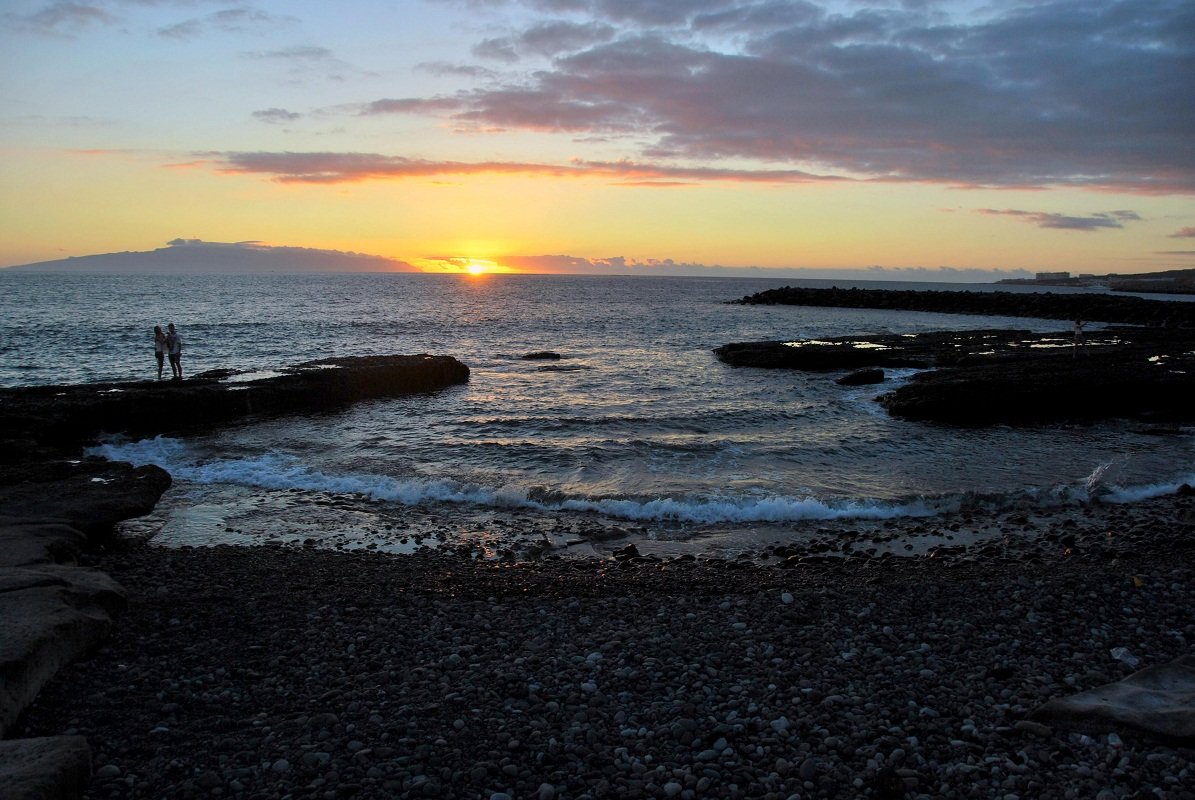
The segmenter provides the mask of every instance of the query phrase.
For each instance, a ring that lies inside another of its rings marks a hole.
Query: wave
[[[355,494],[369,499],[414,505],[431,502],[457,503],[506,508],[524,508],[542,511],[591,512],[632,521],[664,521],[703,524],[823,520],[843,518],[882,519],[906,516],[931,516],[936,512],[924,502],[890,503],[863,501],[825,501],[810,497],[701,497],[641,499],[576,497],[538,487],[489,487],[447,479],[414,478],[404,479],[372,474],[330,474],[302,463],[296,456],[274,452],[248,457],[199,462],[184,441],[163,437],[137,441],[107,443],[88,449],[88,454],[139,465],[154,464],[167,470],[175,478],[201,484],[231,484],[269,489]]]
[[[139,465],[154,464],[170,472],[174,478],[200,484],[229,484],[276,490],[294,490],[356,495],[372,500],[408,504],[447,503],[556,512],[588,512],[631,521],[655,521],[703,525],[794,522],[804,520],[862,519],[877,520],[905,517],[926,517],[957,511],[1000,511],[1020,507],[1052,507],[1077,504],[1098,498],[1101,502],[1130,503],[1176,492],[1182,484],[1195,484],[1195,473],[1174,481],[1133,487],[1105,486],[1101,480],[1107,466],[1100,467],[1081,484],[1000,494],[962,493],[895,502],[864,499],[826,500],[814,497],[772,496],[698,496],[646,498],[577,496],[539,486],[523,487],[509,485],[496,488],[444,478],[401,478],[372,474],[334,474],[310,467],[293,455],[275,452],[251,456],[200,461],[185,442],[161,436],[134,442],[111,442],[88,449],[88,454]]]

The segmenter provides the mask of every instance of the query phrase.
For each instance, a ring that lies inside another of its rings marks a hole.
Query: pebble
[[[791,798],[869,796],[1094,798],[1101,789],[1170,797],[1190,782],[1189,762],[1173,748],[1105,734],[1087,746],[1026,715],[1045,700],[1121,677],[1108,648],[1126,642],[1144,663],[1159,663],[1191,650],[1195,571],[1180,562],[1133,562],[1143,588],[1127,579],[1124,564],[1091,563],[973,567],[960,560],[931,580],[901,578],[908,566],[871,558],[873,572],[745,565],[730,570],[712,561],[574,567],[563,560],[485,568],[463,561],[279,548],[265,550],[151,548],[107,555],[101,567],[139,598],[84,669],[66,669],[42,691],[25,721],[24,736],[84,730],[95,752],[96,776],[130,794],[122,779],[135,774],[138,797],[243,796],[265,800],[448,796],[535,799],[635,796]],[[169,584],[168,605],[149,588]],[[1111,527],[1096,519],[1095,534]]]

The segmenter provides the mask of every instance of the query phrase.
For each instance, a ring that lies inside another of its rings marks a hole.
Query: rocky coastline
[[[1157,300],[1128,296],[1118,296],[1104,293],[1060,294],[1049,292],[1016,293],[1012,292],[865,289],[781,287],[756,293],[730,302],[745,305],[799,305],[819,307],[863,308],[961,314],[974,314],[1085,321],[1178,328],[1195,328],[1195,303]]]
[[[0,463],[21,462],[79,449],[80,444],[101,433],[127,433],[131,435],[183,434],[257,417],[289,413],[326,411],[364,400],[437,389],[468,381],[469,368],[452,357],[423,354],[337,358],[307,362],[264,375],[223,370],[204,373],[184,381],[148,381],[128,383],[100,383],[66,386],[56,385],[0,389]]]
[[[39,661],[43,673],[10,705],[0,750],[0,797],[171,798],[579,798],[1098,797],[1192,797],[1195,711],[1176,700],[1164,720],[1114,700],[1120,681],[1163,669],[1162,684],[1183,673],[1195,634],[1189,611],[1195,595],[1195,498],[1189,490],[1128,506],[1095,503],[1049,509],[794,527],[792,538],[723,557],[659,554],[647,545],[620,544],[605,558],[570,558],[550,553],[493,561],[429,546],[404,557],[292,547],[166,549],[110,537],[116,520],[146,512],[170,483],[162,470],[78,459],[55,427],[53,412],[17,407],[25,419],[42,419],[1,451],[52,454],[8,462],[0,476],[1,533],[24,563],[0,569],[0,586],[19,573],[33,575],[33,586],[0,593],[0,604],[37,589],[0,620],[26,619],[28,608],[80,615],[74,649]],[[5,652],[2,698],[14,698],[12,660]],[[62,643],[61,626],[44,630],[43,640]]]
[[[184,381],[37,387],[0,391],[0,798],[60,798],[81,796],[91,775],[89,742],[75,735],[12,738],[29,704],[60,669],[95,649],[112,630],[112,617],[127,608],[126,588],[86,563],[98,552],[117,544],[111,535],[118,522],[150,513],[172,480],[163,470],[81,457],[81,448],[102,433],[146,434],[192,430],[269,414],[330,409],[363,399],[431,390],[466,381],[469,368],[448,357],[420,355],[338,359],[303,364],[260,379],[232,380],[232,374],[210,375]]]
[[[927,370],[876,398],[890,414],[908,419],[961,425],[1085,423],[1110,419],[1130,419],[1161,427],[1195,422],[1195,331],[1141,327],[1112,327],[1086,333],[1078,346],[1071,332],[1035,333],[1019,330],[978,330],[916,334],[840,337],[827,340],[731,343],[714,350],[719,360],[732,366],[823,372],[846,372],[871,368],[914,368]],[[883,383],[882,374],[862,381],[857,374],[843,376],[838,382]]]

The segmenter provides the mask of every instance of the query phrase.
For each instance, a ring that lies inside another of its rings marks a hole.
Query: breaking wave
[[[598,497],[575,496],[540,486],[489,486],[443,478],[400,478],[374,474],[335,474],[311,467],[292,454],[273,452],[245,457],[201,460],[185,442],[163,436],[139,441],[106,443],[90,449],[87,453],[112,460],[161,466],[177,479],[200,484],[230,484],[274,490],[293,490],[355,495],[372,500],[412,505],[435,503],[466,504],[499,508],[522,508],[550,512],[590,512],[624,520],[672,522],[706,525],[725,523],[781,523],[812,520],[924,517],[959,510],[1006,510],[1020,506],[1055,506],[1086,502],[1097,497],[1104,502],[1129,503],[1176,492],[1183,483],[1195,483],[1195,473],[1171,482],[1129,487],[1106,486],[1102,483],[1103,467],[1079,485],[992,495],[968,493],[890,502],[865,499],[826,500],[813,497],[772,496]]]

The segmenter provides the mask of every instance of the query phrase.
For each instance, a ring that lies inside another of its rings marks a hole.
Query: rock
[[[1061,294],[1050,292],[1031,293],[868,289],[810,288],[783,287],[764,291],[734,301],[741,305],[777,304],[828,307],[893,309],[943,313],[958,313],[1068,320],[1082,319],[1113,323],[1195,328],[1195,308],[1188,304],[1106,294]]]
[[[1149,360],[1153,348],[1123,348],[1117,352],[1102,352],[1097,356],[1075,358],[1068,354],[1026,357],[981,365],[964,365],[921,374],[878,400],[892,415],[908,419],[968,425],[1010,424],[1033,425],[1066,421],[1085,422],[1111,418],[1185,420],[1195,417],[1195,408],[1189,401],[1195,393],[1195,355],[1183,355],[1167,361],[1167,368],[1160,369]]]
[[[836,380],[835,384],[846,386],[853,386],[875,384],[882,383],[885,379],[885,374],[882,368],[867,368],[854,371]]]
[[[168,434],[199,430],[253,416],[331,410],[357,401],[429,391],[468,381],[469,368],[452,357],[420,354],[326,359],[285,368],[281,375],[236,384],[207,379],[28,387],[0,389],[0,430],[3,437],[16,436],[44,445],[69,449],[101,432],[141,435]]]
[[[1050,726],[1029,720],[1019,720],[1013,727],[1014,730],[1024,734],[1045,738],[1051,736],[1053,731]]]
[[[1032,720],[1082,728],[1126,728],[1188,745],[1195,743],[1195,656],[1185,656],[1168,663],[1147,667],[1122,680],[1065,698],[1051,699],[1030,714]]]
[[[626,560],[638,557],[640,553],[637,547],[634,543],[631,543],[622,548],[614,550],[612,554],[615,560]]]
[[[219,775],[212,770],[203,770],[195,779],[195,783],[201,788],[209,790],[222,786],[223,782]]]
[[[561,355],[559,353],[551,351],[535,351],[523,355],[522,358],[528,360],[557,360],[561,359]]]
[[[81,531],[64,523],[45,523],[29,522],[19,519],[9,522],[10,518],[0,518],[0,568],[55,563],[74,563],[86,544],[86,537]]]
[[[27,800],[63,800],[82,797],[91,777],[91,754],[85,738],[79,736],[57,736],[49,737],[0,741],[0,797]]]
[[[34,568],[0,570],[0,738],[8,729],[50,678],[63,666],[88,652],[108,635],[111,625],[111,615],[125,608],[125,591],[105,574],[88,568],[47,565]]]
[[[40,520],[69,525],[89,537],[105,538],[117,522],[150,513],[163,493],[171,484],[170,475],[153,464],[135,468],[130,464],[99,459],[88,459],[78,462],[57,462],[27,468],[25,478],[17,482],[0,483],[0,513],[11,522]]]
[[[890,334],[788,342],[729,343],[715,350],[718,359],[733,366],[821,371],[887,367],[933,367],[877,399],[892,416],[963,425],[1019,424],[1028,425],[1121,418],[1179,425],[1195,421],[1195,407],[1188,400],[1195,392],[1195,329],[1112,328],[1090,334],[1086,351],[1074,353],[1069,332],[1039,333],[1015,330],[982,330],[935,332],[907,336]]]

